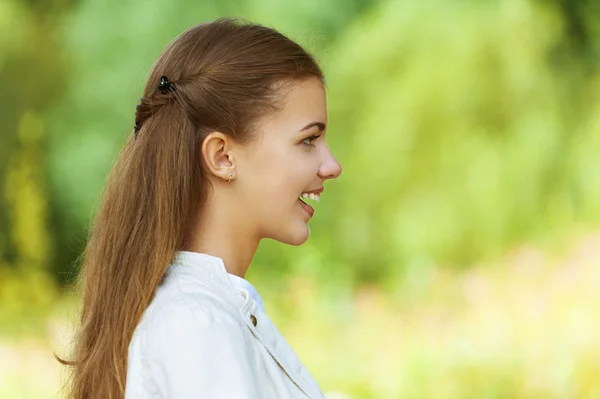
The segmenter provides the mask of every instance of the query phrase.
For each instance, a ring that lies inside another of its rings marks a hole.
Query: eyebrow
[[[302,132],[311,128],[315,126],[317,126],[320,132],[324,131],[326,127],[326,124],[322,122],[315,121],[310,123],[300,130],[300,132]]]

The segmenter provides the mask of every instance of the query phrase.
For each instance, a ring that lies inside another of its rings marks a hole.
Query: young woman
[[[84,300],[73,360],[63,362],[73,367],[70,398],[213,398],[242,399],[323,398],[318,386],[265,313],[259,294],[244,277],[261,239],[268,238],[297,246],[307,241],[313,209],[305,201],[319,199],[325,180],[338,178],[342,170],[326,143],[327,112],[323,73],[311,55],[281,33],[262,26],[224,19],[192,27],[179,36],[166,48],[153,67],[135,115],[135,129],[122,150],[111,173],[85,250],[81,278]]]

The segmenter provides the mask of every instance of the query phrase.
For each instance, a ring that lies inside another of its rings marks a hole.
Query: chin
[[[303,244],[308,240],[310,233],[310,229],[308,224],[304,223],[300,225],[291,226],[288,231],[285,232],[285,234],[278,234],[272,237],[275,240],[282,243],[295,246],[299,246]]]

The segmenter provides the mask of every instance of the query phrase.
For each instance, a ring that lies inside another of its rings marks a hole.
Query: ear
[[[223,180],[228,181],[231,172],[235,178],[235,167],[236,161],[235,157],[234,142],[230,137],[220,132],[212,132],[203,140],[201,151],[204,162],[208,170],[209,174]]]

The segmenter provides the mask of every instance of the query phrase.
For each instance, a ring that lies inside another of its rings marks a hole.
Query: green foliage
[[[19,264],[21,270],[14,270],[4,267],[0,268],[0,319],[2,323],[0,327],[0,337],[14,337],[43,334],[46,328],[46,318],[51,312],[57,301],[59,292],[55,281],[49,274],[39,270],[31,270],[35,265],[26,262]]]
[[[0,304],[1,336],[44,330],[45,316],[58,299],[58,286],[74,276],[73,263],[85,243],[86,231],[114,157],[131,129],[136,104],[150,66],[161,49],[178,33],[197,23],[221,16],[237,16],[278,28],[314,52],[326,70],[330,113],[329,144],[345,168],[340,180],[328,183],[311,225],[311,240],[299,249],[267,241],[261,247],[249,273],[286,335],[329,389],[343,388],[355,398],[388,397],[466,398],[598,397],[595,369],[598,349],[593,339],[596,299],[591,269],[578,265],[553,276],[550,267],[523,283],[523,264],[507,271],[508,263],[456,271],[464,267],[496,259],[524,240],[563,244],[574,230],[597,226],[600,220],[600,76],[597,65],[600,54],[600,8],[597,1],[349,0],[283,2],[274,0],[204,2],[185,0],[23,2],[8,0],[0,2],[0,73],[4,81],[0,105]],[[586,296],[565,288],[564,281],[586,288]],[[540,303],[548,303],[553,312],[540,312]],[[381,298],[380,288],[388,289],[392,294]],[[540,276],[550,276],[539,290]]]
[[[329,253],[337,254],[336,261],[353,270],[358,281],[384,279],[403,274],[409,268],[428,266],[464,266],[499,255],[516,242],[541,239],[574,224],[598,222],[599,163],[591,158],[600,151],[597,135],[598,71],[590,68],[584,76],[579,65],[555,64],[552,57],[567,37],[557,10],[517,0],[500,2],[388,2],[362,18],[344,32],[327,64],[331,121],[330,143],[345,168],[341,178],[323,197],[325,211],[315,219],[315,246],[325,245]]]
[[[195,23],[225,15],[236,15],[281,29],[316,53],[327,73],[331,122],[328,141],[345,168],[340,180],[329,185],[312,224],[313,237],[302,250],[314,254],[312,262],[299,262],[298,250],[265,243],[256,257],[256,264],[284,273],[306,272],[323,281],[337,281],[344,285],[398,278],[417,268],[466,265],[497,256],[518,241],[550,238],[573,226],[597,222],[600,199],[600,164],[594,160],[600,146],[598,135],[598,74],[594,66],[596,19],[590,2],[574,10],[559,2],[549,3],[509,0],[498,2],[452,1],[334,1],[318,7],[310,2],[289,3],[266,0],[210,3],[181,0],[168,3],[142,0],[125,2],[82,2],[72,11],[39,28],[40,10],[7,2],[0,18],[26,22],[15,26],[13,37],[27,46],[1,41],[7,55],[1,61],[5,74],[27,73],[34,64],[42,84],[12,87],[18,100],[6,104],[8,134],[2,139],[6,156],[0,164],[4,190],[0,242],[7,260],[20,258],[27,230],[37,230],[37,248],[51,259],[50,270],[64,280],[85,241],[85,234],[109,168],[126,135],[130,133],[135,104],[147,72],[158,52],[178,33]],[[18,141],[20,127],[26,121],[39,120],[41,135],[32,145]],[[37,164],[10,160],[33,151]],[[32,167],[37,178],[26,183],[17,183]],[[23,206],[19,224],[14,203]],[[27,183],[29,189],[11,189]],[[42,34],[52,26],[52,35]]]

